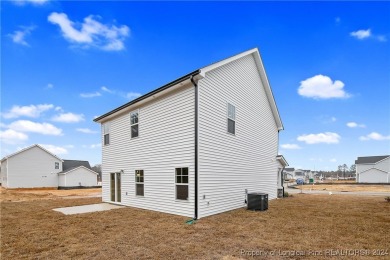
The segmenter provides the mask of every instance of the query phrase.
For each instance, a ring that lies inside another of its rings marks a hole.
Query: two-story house
[[[255,48],[194,71],[159,88],[94,119],[102,126],[102,201],[196,218],[200,218],[245,206],[247,192],[263,192],[269,194],[269,199],[277,198],[277,191],[282,185],[282,169],[288,164],[282,156],[278,155],[278,147],[279,131],[284,129],[258,49]]]

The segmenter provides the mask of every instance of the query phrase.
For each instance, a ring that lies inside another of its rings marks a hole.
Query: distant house
[[[296,169],[294,172],[293,178],[294,180],[301,179],[305,180],[306,178],[305,170],[300,169]]]
[[[0,175],[2,186],[6,188],[57,188],[60,186],[67,187],[72,186],[97,186],[97,173],[94,174],[94,181],[92,181],[92,175],[88,161],[87,162],[63,160],[41,146],[36,144],[4,157],[1,161],[1,173]]]
[[[269,199],[275,199],[282,189],[282,169],[288,165],[283,156],[278,155],[278,145],[279,131],[284,129],[257,47],[194,71],[159,88],[98,117],[94,121],[101,124],[102,134],[102,195],[103,201],[191,217],[200,218],[239,208],[245,205],[247,192],[261,192],[269,194]]]
[[[63,168],[62,172],[58,173],[59,177],[59,181],[58,184],[59,188],[68,187],[81,187],[79,186],[86,187],[97,186],[97,177],[98,173],[92,170],[88,161],[64,160],[63,163]]]
[[[390,155],[385,155],[383,156],[377,156],[359,157],[355,160],[356,170],[356,181],[359,183],[390,183]]]
[[[294,178],[294,174],[295,168],[291,168],[292,167],[288,168],[285,168],[283,171],[283,176],[284,180],[292,180]]]

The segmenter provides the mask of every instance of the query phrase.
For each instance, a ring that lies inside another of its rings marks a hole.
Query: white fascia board
[[[78,169],[83,168],[97,175],[98,175],[98,173],[92,170],[87,168],[84,166],[81,166],[77,167],[68,171],[64,172],[57,173],[60,175],[65,175]]]
[[[359,173],[360,174],[364,173],[371,170],[377,170],[387,174],[388,172],[385,171],[374,167],[373,168],[367,169]]]
[[[18,154],[28,150],[32,148],[37,147],[54,157],[62,162],[63,162],[63,160],[43,147],[37,144],[33,144],[35,145],[32,145],[16,152],[5,157],[0,161],[3,161]]]
[[[265,89],[266,94],[270,104],[271,108],[277,127],[279,131],[284,130],[284,129],[274,97],[267,77],[258,48],[253,48],[253,49],[246,51],[234,56],[215,63],[205,67],[201,69],[199,75],[205,78],[206,73],[219,67],[248,55],[253,55],[255,60],[260,77]]]
[[[289,166],[288,162],[286,160],[283,155],[277,155],[276,158],[284,167],[287,166]]]

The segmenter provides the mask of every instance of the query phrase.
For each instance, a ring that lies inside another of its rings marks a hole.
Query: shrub
[[[386,196],[388,197],[385,197],[385,199],[389,204],[390,202],[390,196]]]

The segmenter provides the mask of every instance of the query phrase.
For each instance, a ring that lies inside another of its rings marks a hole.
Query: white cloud
[[[14,43],[20,44],[26,46],[31,46],[26,42],[25,38],[29,35],[31,34],[31,33],[35,28],[35,26],[27,26],[29,27],[24,26],[20,26],[21,30],[17,30],[13,32],[14,33],[7,35],[11,38]]]
[[[367,127],[363,124],[359,124],[355,122],[348,122],[346,125],[351,128],[364,128]]]
[[[67,154],[68,154],[68,153],[67,149],[66,149],[62,147],[57,146],[49,144],[38,144],[43,147],[52,153],[56,155]]]
[[[52,121],[66,123],[76,123],[84,120],[84,115],[82,114],[76,114],[72,113],[68,112],[70,113],[63,113],[53,117],[52,120]]]
[[[384,42],[388,41],[387,40],[386,36],[382,35],[379,35],[376,37],[378,41]]]
[[[368,30],[361,30],[355,31],[350,33],[351,36],[356,38],[360,40],[362,40],[371,36],[371,29],[366,29]]]
[[[376,132],[373,132],[369,134],[368,135],[359,137],[359,139],[363,141],[374,140],[379,141],[386,140],[390,140],[390,135],[386,136],[384,136]]]
[[[368,30],[361,30],[355,31],[350,33],[351,36],[354,37],[359,40],[363,40],[368,38],[376,40],[382,42],[386,42],[387,40],[386,36],[385,35],[381,35],[373,34],[371,31],[371,29],[366,29]]]
[[[338,144],[341,138],[337,133],[328,132],[324,132],[326,133],[312,134],[298,136],[297,140],[300,141],[304,142],[308,144],[326,143],[329,144]]]
[[[115,91],[113,90],[111,90],[104,86],[102,86],[101,89],[102,91],[107,92],[113,94],[111,93],[115,93]]]
[[[99,132],[97,131],[96,131],[86,128],[77,128],[76,131],[81,132],[87,134],[95,134]]]
[[[292,150],[297,149],[301,149],[301,147],[299,145],[295,144],[283,144],[282,143],[281,148],[286,149],[290,149]]]
[[[101,93],[97,92],[93,92],[95,93],[81,93],[80,96],[84,98],[91,98],[101,96]]]
[[[84,18],[83,23],[76,23],[70,20],[66,14],[53,12],[48,17],[48,21],[59,26],[65,39],[84,48],[94,47],[102,50],[111,51],[119,51],[125,49],[124,41],[130,34],[130,28],[124,25],[118,27],[114,25],[103,24],[98,21],[101,17],[91,15]]]
[[[337,162],[337,159],[333,158],[328,161],[332,162]]]
[[[38,6],[39,5],[43,5],[50,1],[48,0],[10,0],[15,4],[21,6],[25,5],[26,4],[30,4]]]
[[[127,99],[132,100],[141,96],[141,94],[136,92],[128,92],[125,96]]]
[[[97,143],[97,144],[86,145],[82,145],[83,148],[87,148],[92,149],[100,148],[101,147],[101,143]]]
[[[335,20],[336,23],[340,23],[341,22],[341,18],[340,17],[336,17]]]
[[[8,125],[8,128],[14,130],[14,131],[25,132],[30,132],[37,133],[45,135],[54,135],[59,136],[57,135],[62,135],[62,129],[60,129],[51,124],[47,123],[38,123],[26,120],[18,120]]]
[[[15,144],[20,143],[24,141],[28,140],[28,136],[26,134],[10,129],[8,129],[4,131],[0,131],[0,138],[3,143],[11,144]]]
[[[8,119],[11,118],[15,118],[23,116],[27,117],[31,117],[35,118],[39,117],[42,113],[55,107],[51,104],[40,104],[40,105],[20,106],[13,106],[10,111],[7,112],[2,114],[3,117]]]
[[[299,86],[298,91],[299,95],[306,97],[317,99],[343,98],[348,98],[350,95],[344,91],[344,83],[338,80],[333,81],[330,77],[322,75],[316,75],[316,76],[309,78],[305,80],[301,81],[301,85]]]
[[[338,121],[337,120],[335,117],[331,117],[331,121],[334,122]]]
[[[55,86],[53,84],[49,83],[48,83],[46,87],[46,89],[51,89]]]

